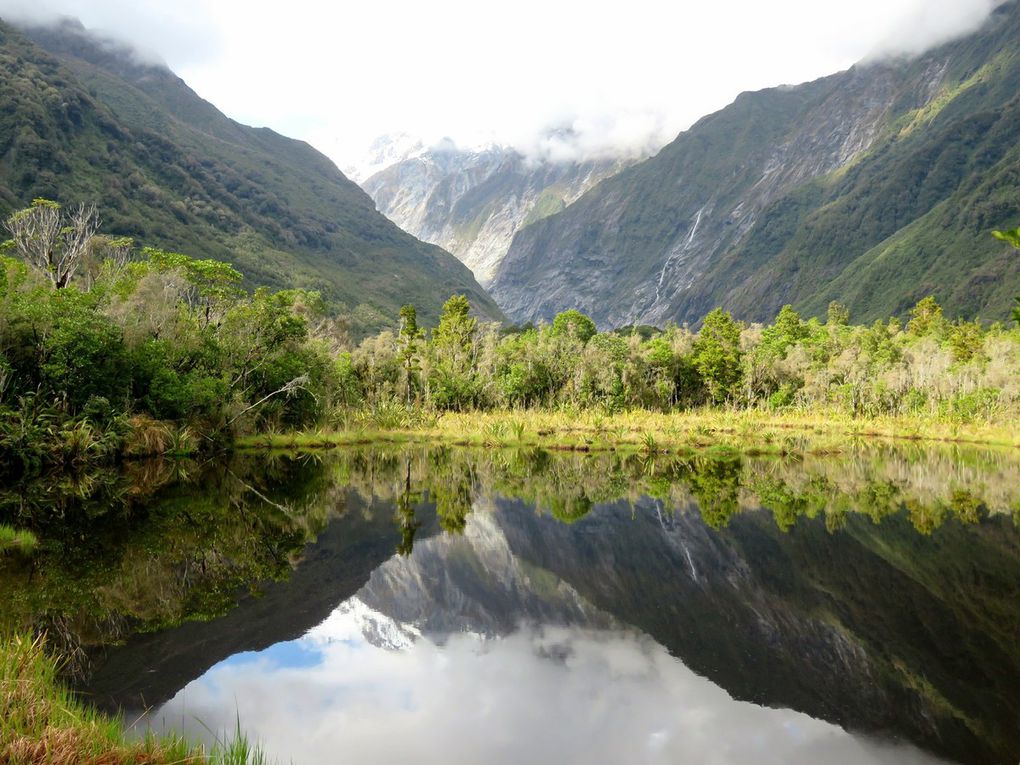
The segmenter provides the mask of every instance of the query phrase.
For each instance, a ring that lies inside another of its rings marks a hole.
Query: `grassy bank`
[[[100,713],[77,700],[58,681],[58,662],[47,654],[41,639],[15,636],[0,638],[0,762],[12,765],[121,765],[155,765],[193,763],[236,765],[266,762],[261,752],[240,735],[224,745],[208,750],[172,733],[158,736],[149,734],[140,740],[131,740],[125,735],[122,721]]]
[[[512,411],[433,414],[389,408],[383,412],[372,410],[356,411],[340,419],[336,429],[299,432],[270,433],[240,437],[236,444],[240,449],[282,448],[315,449],[376,442],[438,442],[469,446],[540,447],[550,449],[588,451],[681,451],[720,447],[731,448],[746,453],[836,452],[863,440],[905,440],[971,444],[1020,448],[1020,433],[1009,423],[952,420],[947,418],[899,416],[853,417],[838,411],[778,411],[702,409],[670,414],[641,410],[612,415],[595,412],[548,411]]]

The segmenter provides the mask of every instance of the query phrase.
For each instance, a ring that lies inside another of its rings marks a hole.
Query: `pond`
[[[44,629],[69,657],[68,676],[82,695],[141,727],[183,729],[198,739],[242,729],[280,763],[372,762],[801,763],[1017,763],[1020,750],[1020,458],[1009,452],[861,445],[836,456],[746,457],[723,451],[683,455],[556,454],[538,451],[379,447],[300,455],[247,455],[209,464],[131,463],[126,471],[29,483],[0,495],[0,517],[32,528],[42,543],[33,558],[0,558],[0,596],[6,604],[0,627]]]

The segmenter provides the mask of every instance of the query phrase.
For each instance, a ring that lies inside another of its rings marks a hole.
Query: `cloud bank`
[[[922,0],[899,20],[871,53],[869,58],[907,55],[912,56],[919,55],[934,47],[965,36],[981,28],[995,9],[1004,4],[1005,0],[952,0],[948,2],[933,3],[928,0]]]
[[[140,2],[133,0],[0,0],[0,18],[22,25],[50,25],[69,18],[78,20],[99,37],[130,48],[141,62],[156,64],[170,63],[173,68],[201,65],[214,59],[222,43],[218,30],[207,22],[206,4],[198,0],[178,0],[174,3]]]
[[[713,3],[663,3],[659,0],[628,0],[594,5],[580,0],[522,0],[507,6],[480,5],[470,0],[389,0],[385,3],[324,4],[316,0],[290,0],[284,12],[277,3],[231,0],[0,0],[0,16],[39,20],[67,14],[165,61],[203,96],[235,119],[309,141],[344,168],[359,158],[379,135],[405,133],[429,145],[448,135],[460,146],[511,145],[532,157],[551,160],[645,152],[668,141],[699,118],[726,105],[742,91],[810,80],[846,68],[870,55],[912,54],[978,28],[998,4],[993,0],[867,0],[819,3],[815,0],[719,0]]]

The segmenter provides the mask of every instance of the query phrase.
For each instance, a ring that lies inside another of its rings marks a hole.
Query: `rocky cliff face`
[[[769,319],[787,301],[809,313],[822,313],[829,298],[847,301],[860,320],[899,311],[931,291],[953,311],[1005,318],[1020,280],[987,230],[1020,223],[1020,201],[1014,191],[1020,160],[1016,94],[1020,68],[1014,42],[1020,31],[1020,4],[1012,1],[1000,8],[982,31],[913,59],[864,64],[812,83],[742,94],[731,106],[700,121],[654,157],[604,181],[563,211],[520,231],[488,288],[498,302],[515,321],[546,319],[569,307],[587,312],[602,326],[696,320],[719,304],[748,319]]]
[[[423,240],[438,245],[452,253],[468,266],[483,285],[489,282],[506,253],[514,234],[523,227],[561,210],[598,182],[626,167],[632,160],[595,160],[579,162],[532,161],[510,148],[495,146],[476,151],[462,151],[450,144],[425,150],[405,152],[406,157],[362,181],[362,185],[375,201],[379,210],[403,229]],[[378,147],[380,155],[386,155],[385,147]]]

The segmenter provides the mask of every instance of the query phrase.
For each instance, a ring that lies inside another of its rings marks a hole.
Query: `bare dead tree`
[[[30,265],[46,275],[55,288],[60,289],[68,285],[82,262],[89,253],[92,239],[99,227],[100,221],[95,205],[80,204],[65,214],[57,203],[46,200],[36,199],[30,207],[14,214],[7,219],[6,228],[11,234],[14,251]]]
[[[280,388],[270,393],[254,403],[248,406],[227,422],[227,428],[244,415],[260,406],[276,396],[280,395],[284,395],[289,398],[296,396],[299,391],[305,391],[314,398],[314,394],[308,389],[307,385],[310,379],[308,375],[302,375],[291,380]]]

